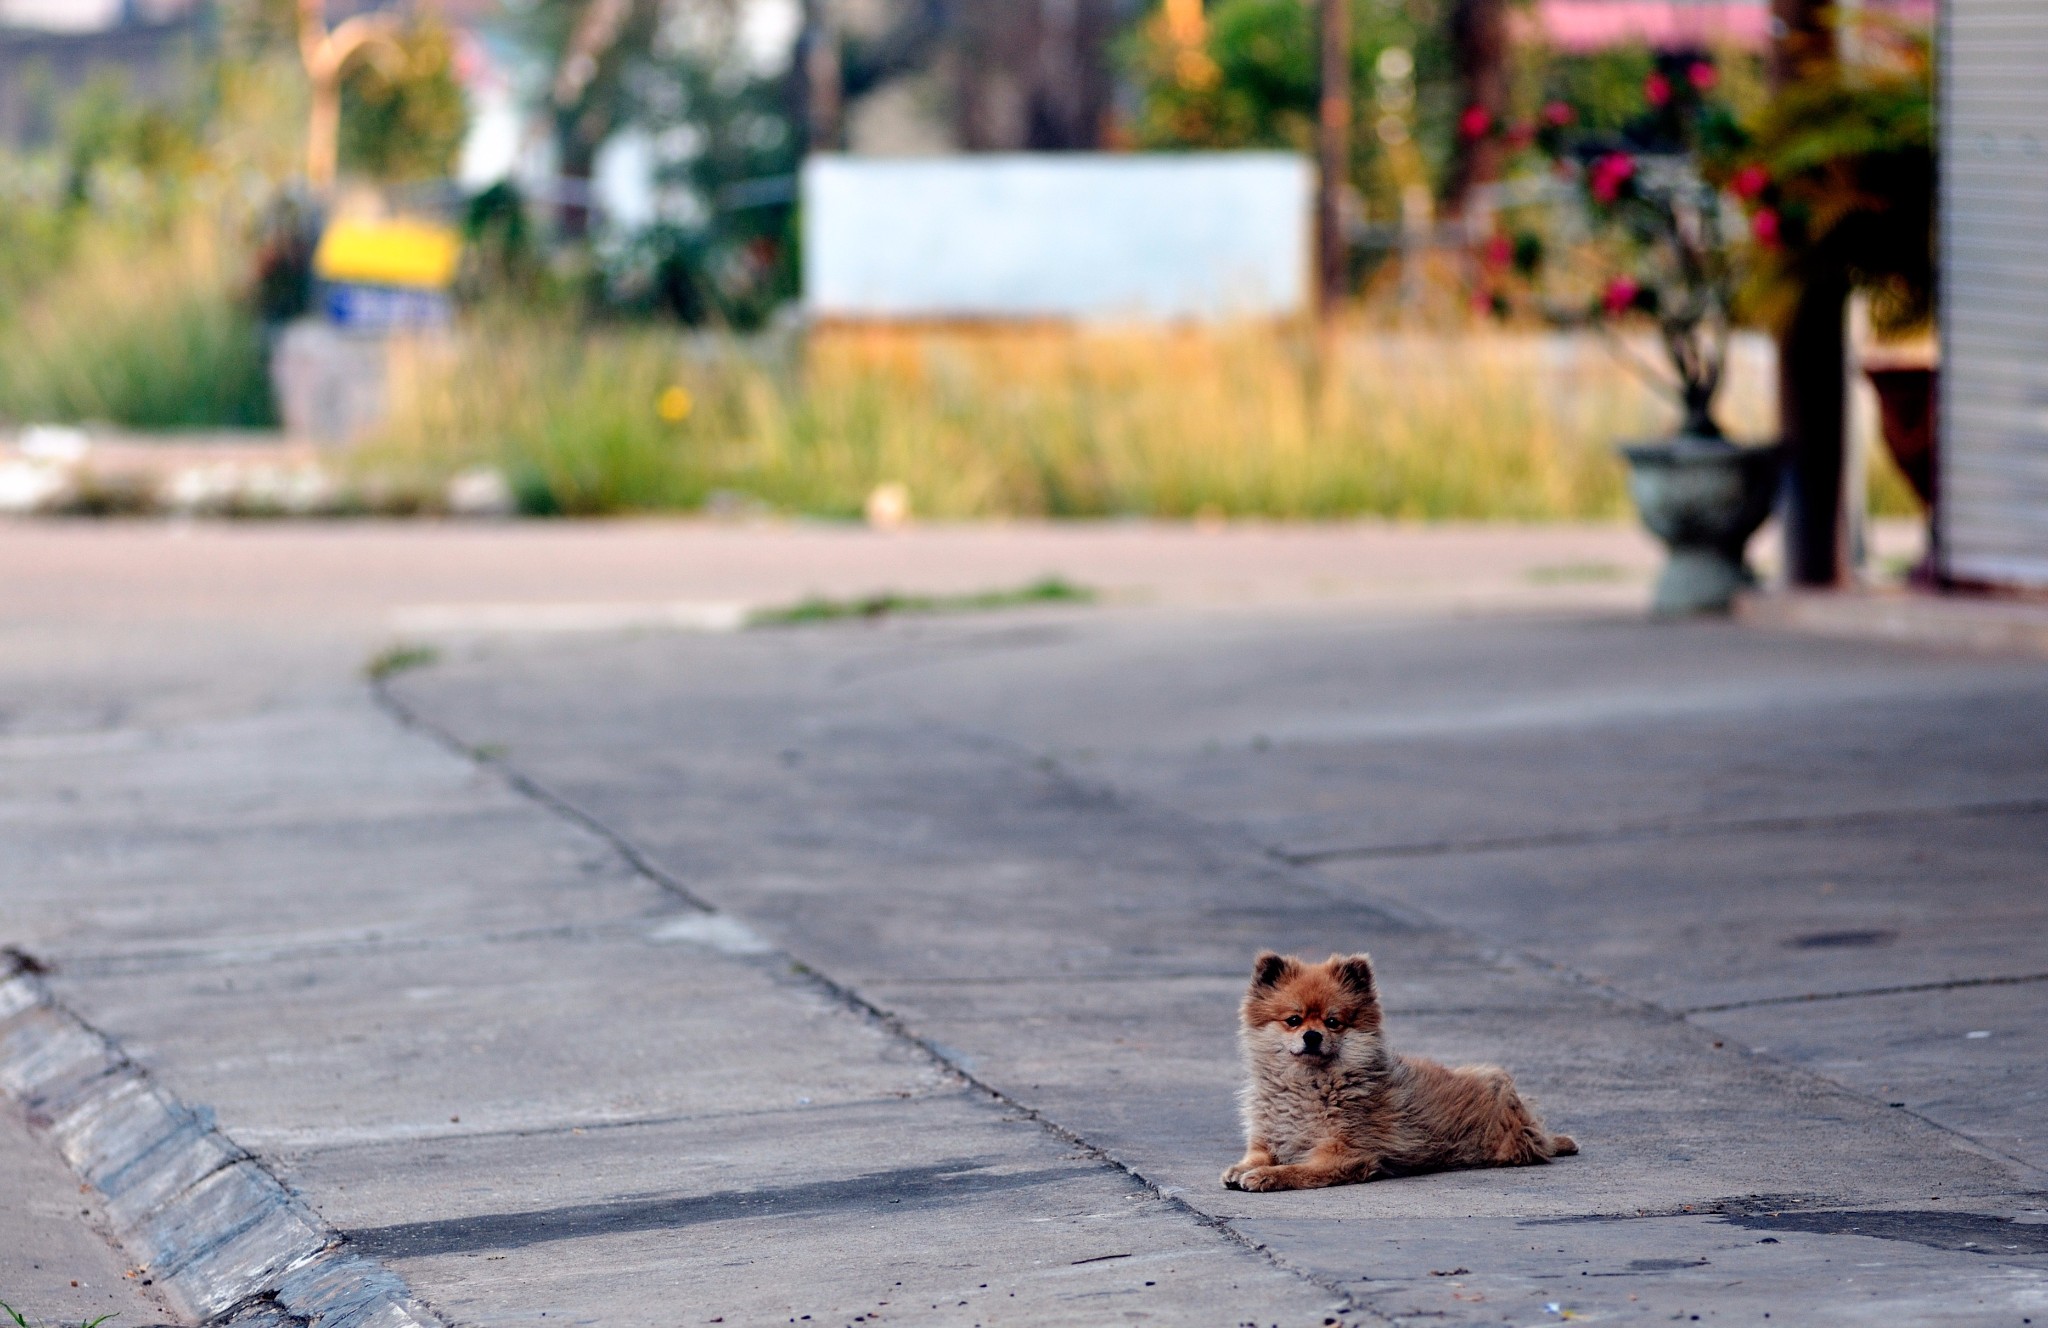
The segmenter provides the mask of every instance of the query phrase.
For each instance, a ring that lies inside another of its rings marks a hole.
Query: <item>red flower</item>
[[[1489,132],[1493,123],[1491,114],[1484,106],[1474,105],[1465,110],[1459,121],[1459,131],[1462,137],[1471,140],[1480,138]]]
[[[1779,248],[1782,242],[1781,229],[1781,218],[1775,210],[1766,208],[1755,213],[1751,221],[1752,233],[1757,242],[1766,248],[1773,249]]]
[[[1653,72],[1646,78],[1644,86],[1644,98],[1652,108],[1662,108],[1669,102],[1672,91],[1669,79],[1660,72]]]
[[[1513,258],[1513,246],[1505,234],[1496,234],[1488,240],[1484,250],[1484,257],[1487,264],[1493,267],[1506,267]]]
[[[1609,316],[1619,316],[1634,305],[1641,289],[1637,282],[1626,276],[1613,278],[1603,294],[1603,305]]]
[[[1612,153],[1594,162],[1588,172],[1588,188],[1595,200],[1603,204],[1611,204],[1617,199],[1623,186],[1633,177],[1636,167],[1633,159],[1624,153]]]
[[[1562,101],[1551,101],[1543,107],[1542,118],[1546,124],[1556,128],[1562,128],[1572,123],[1576,114],[1570,105]]]
[[[1770,183],[1769,171],[1760,164],[1751,163],[1738,168],[1731,177],[1730,186],[1737,197],[1745,201],[1752,200],[1760,196]]]
[[[1715,87],[1718,81],[1718,72],[1714,65],[1706,61],[1699,61],[1692,64],[1687,71],[1689,83],[1698,91],[1704,93]]]

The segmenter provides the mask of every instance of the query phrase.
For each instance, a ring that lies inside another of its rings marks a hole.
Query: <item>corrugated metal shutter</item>
[[[1940,56],[1942,61],[1941,138],[1943,349],[1940,434],[1942,563],[1957,578],[2027,586],[2048,586],[2048,0],[1948,0]]]

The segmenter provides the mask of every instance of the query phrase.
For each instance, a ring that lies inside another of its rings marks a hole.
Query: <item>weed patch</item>
[[[891,616],[981,612],[1056,603],[1090,603],[1096,598],[1094,592],[1056,577],[1048,577],[1022,587],[964,594],[927,596],[887,593],[854,599],[808,598],[789,606],[755,611],[746,620],[749,627],[779,627],[853,619],[877,619]]]
[[[382,681],[404,672],[431,666],[439,660],[440,652],[434,647],[421,644],[404,643],[391,646],[372,657],[364,666],[365,676],[372,681]]]

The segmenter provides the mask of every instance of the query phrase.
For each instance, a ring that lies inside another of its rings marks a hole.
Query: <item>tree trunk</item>
[[[844,86],[839,28],[829,0],[809,0],[805,7],[805,24],[800,46],[803,113],[807,150],[814,152],[832,152],[843,146],[843,116]]]
[[[1451,14],[1450,31],[1462,100],[1458,149],[1445,190],[1445,215],[1463,217],[1473,189],[1500,181],[1504,164],[1504,145],[1499,131],[1509,105],[1509,35],[1505,0],[1458,0]],[[1478,132],[1464,122],[1464,116],[1485,116]]]
[[[1351,292],[1348,238],[1345,233],[1345,199],[1349,184],[1353,106],[1349,0],[1320,0],[1320,83],[1318,137],[1319,178],[1317,218],[1319,308],[1326,318],[1337,312]]]
[[[1795,586],[1834,586],[1845,572],[1846,514],[1844,506],[1846,355],[1844,324],[1848,285],[1845,273],[1824,262],[1815,262],[1778,345],[1779,420],[1787,455],[1781,513],[1787,578]],[[1780,89],[1798,80],[1837,77],[1834,32],[1824,0],[1772,0],[1775,39],[1771,65],[1773,84]]]
[[[1781,516],[1788,578],[1795,585],[1822,586],[1835,584],[1843,577],[1846,536],[1845,508],[1846,342],[1844,327],[1848,285],[1843,274],[1819,274],[1804,288],[1778,343],[1780,424],[1787,446]]]
[[[1115,32],[1114,0],[965,0],[959,7],[954,37],[958,59],[958,131],[961,144],[971,151],[1084,150],[1100,147],[1114,90],[1108,48]]]

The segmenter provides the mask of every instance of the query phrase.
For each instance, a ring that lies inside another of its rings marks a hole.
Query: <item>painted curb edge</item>
[[[180,1312],[197,1323],[257,1328],[444,1328],[397,1275],[355,1252],[253,1157],[214,1127],[210,1113],[181,1103],[106,1037],[58,1003],[42,978],[18,964],[0,971],[0,1094],[22,1106],[32,1129],[53,1145],[80,1180],[98,1194],[115,1238]]]

